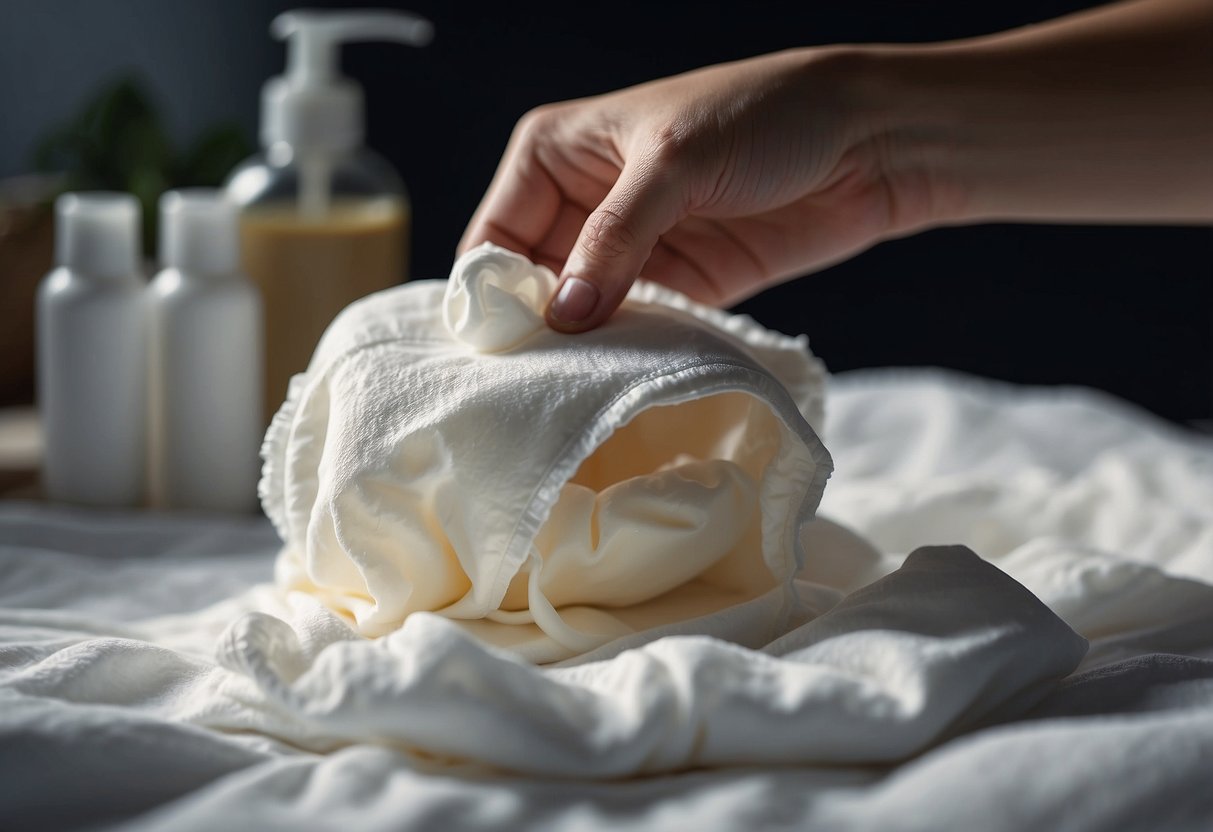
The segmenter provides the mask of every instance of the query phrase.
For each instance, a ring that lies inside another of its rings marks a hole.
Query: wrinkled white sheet
[[[127,828],[591,829],[882,828],[1207,829],[1213,804],[1213,445],[1158,423],[1105,397],[1077,391],[1033,391],[940,374],[888,373],[835,378],[825,439],[837,468],[819,513],[861,531],[884,555],[874,554],[833,526],[818,526],[814,550],[842,556],[814,558],[802,576],[802,625],[772,644],[734,645],[687,633],[638,645],[608,645],[581,664],[542,671],[484,647],[441,618],[416,615],[400,632],[376,642],[354,640],[316,605],[288,604],[249,586],[268,578],[276,541],[261,523],[72,513],[11,503],[0,513],[0,828],[62,828],[112,823]],[[950,547],[904,556],[921,545],[970,545],[985,561]],[[766,620],[760,599],[733,614]]]

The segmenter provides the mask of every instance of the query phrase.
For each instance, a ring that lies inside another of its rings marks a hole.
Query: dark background
[[[1213,232],[1204,228],[987,226],[936,231],[882,245],[844,264],[766,293],[740,307],[770,327],[809,334],[814,349],[833,370],[886,365],[941,365],[1019,382],[1084,384],[1109,390],[1177,421],[1207,418],[1213,410]],[[924,41],[973,35],[1049,18],[1094,4],[1072,0],[855,0],[783,3],[445,3],[416,1],[403,5],[434,20],[438,37],[423,51],[389,44],[359,44],[345,51],[344,70],[364,83],[368,102],[368,143],[392,161],[407,182],[414,203],[413,276],[445,276],[456,242],[485,188],[515,120],[535,104],[605,91],[694,67],[798,45],[874,41]],[[185,139],[218,120],[235,119],[255,141],[260,84],[283,67],[284,49],[266,34],[271,17],[295,4],[276,0],[0,0],[0,177],[24,171],[39,134],[71,115],[96,85],[131,69],[145,75],[177,138]],[[22,310],[0,310],[2,322]]]

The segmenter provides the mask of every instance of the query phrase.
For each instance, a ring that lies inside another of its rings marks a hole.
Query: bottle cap
[[[228,275],[239,271],[239,245],[237,208],[219,189],[193,188],[166,192],[160,199],[160,257],[163,267],[177,269],[186,274],[209,275]]]
[[[401,12],[372,10],[338,11],[296,10],[281,14],[272,21],[271,32],[275,38],[288,40],[287,73],[270,79],[263,88],[261,138],[267,148],[280,141],[303,149],[335,152],[349,150],[361,144],[363,136],[363,101],[361,87],[338,73],[338,48],[342,43],[355,40],[392,41],[417,46],[425,46],[433,37],[433,25],[421,17]]]
[[[140,206],[134,196],[125,193],[97,191],[66,193],[56,199],[56,260],[58,265],[87,276],[112,278],[139,275],[140,229]]]

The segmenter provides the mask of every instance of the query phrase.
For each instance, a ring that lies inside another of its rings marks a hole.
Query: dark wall
[[[1021,382],[1089,384],[1111,391],[1177,420],[1204,417],[1213,412],[1213,233],[1206,229],[988,226],[937,231],[884,245],[817,275],[771,290],[741,307],[771,327],[809,334],[816,352],[835,370],[866,366],[936,364]],[[435,21],[438,39],[424,51],[377,43],[347,49],[345,70],[365,83],[369,105],[369,142],[400,169],[412,193],[415,212],[413,274],[443,277],[464,225],[486,186],[514,122],[526,109],[542,102],[592,94],[694,67],[796,45],[870,41],[922,41],[971,35],[1053,17],[1094,3],[1077,0],[848,0],[842,3],[655,4],[625,1],[606,4],[401,2]],[[254,136],[260,82],[282,68],[283,48],[264,33],[273,14],[294,4],[275,0],[140,0],[2,2],[0,13],[0,175],[20,171],[35,134],[69,113],[92,83],[128,67],[147,73],[181,136],[219,118],[235,118]]]

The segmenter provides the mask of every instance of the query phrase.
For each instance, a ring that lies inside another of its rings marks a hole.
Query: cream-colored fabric
[[[413,612],[431,611],[465,623],[477,635],[542,662],[566,658],[633,632],[721,610],[789,584],[800,563],[799,528],[813,516],[832,463],[802,411],[819,421],[824,371],[800,339],[786,338],[651,285],[637,288],[611,323],[594,333],[565,337],[543,325],[541,306],[556,281],[551,272],[503,249],[485,245],[459,259],[448,282],[419,282],[371,296],[344,311],[326,334],[307,372],[293,380],[288,400],[266,436],[263,506],[286,542],[279,563],[279,581],[319,598],[367,637],[391,633]]]

